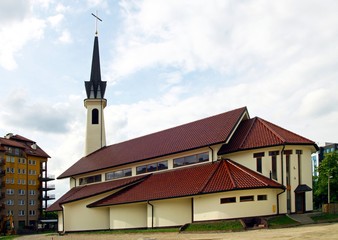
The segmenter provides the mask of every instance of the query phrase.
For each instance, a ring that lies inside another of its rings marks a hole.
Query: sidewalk
[[[294,220],[300,223],[301,224],[313,224],[314,222],[311,218],[311,216],[318,214],[319,213],[305,213],[303,214],[288,214],[288,218],[289,217]]]

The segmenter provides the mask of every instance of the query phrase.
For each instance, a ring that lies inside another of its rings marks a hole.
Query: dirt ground
[[[42,240],[46,239],[51,240],[59,239],[66,240],[70,239],[75,240],[87,240],[91,239],[100,240],[106,239],[117,240],[224,240],[239,240],[237,239],[246,240],[253,240],[258,239],[260,240],[269,239],[280,240],[278,239],[289,240],[312,240],[323,239],[338,240],[338,223],[329,223],[327,224],[318,224],[304,225],[297,227],[278,229],[266,229],[245,231],[241,232],[223,233],[196,233],[192,234],[188,233],[161,233],[127,234],[82,234],[78,233],[74,234],[67,234],[63,236],[55,235],[35,235],[19,237],[15,239],[23,240],[28,239],[33,240]]]

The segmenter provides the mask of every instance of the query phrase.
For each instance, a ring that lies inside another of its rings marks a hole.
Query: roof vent
[[[7,139],[11,139],[9,138],[13,137],[13,133],[7,133],[5,137]]]

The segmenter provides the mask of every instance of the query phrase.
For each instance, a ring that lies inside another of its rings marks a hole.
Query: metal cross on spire
[[[92,13],[91,12],[92,16],[94,16],[96,19],[96,25],[95,23],[96,30],[95,34],[98,35],[98,23],[97,25],[98,21],[98,20],[102,22],[102,18],[101,20],[98,16],[98,11],[96,11],[96,15]]]

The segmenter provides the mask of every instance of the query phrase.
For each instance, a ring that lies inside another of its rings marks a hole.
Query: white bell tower
[[[94,43],[92,62],[91,73],[90,81],[85,81],[85,86],[87,97],[84,101],[84,105],[87,110],[86,137],[85,142],[85,155],[87,155],[105,146],[106,146],[105,126],[104,119],[104,108],[106,107],[107,101],[104,97],[106,86],[106,81],[101,81],[100,65],[99,52],[98,37],[96,32]]]

